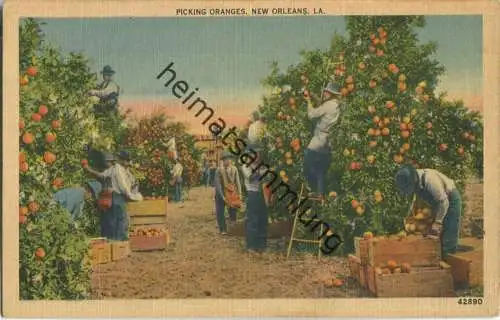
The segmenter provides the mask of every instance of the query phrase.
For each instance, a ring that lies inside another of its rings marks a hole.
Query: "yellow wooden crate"
[[[131,217],[136,216],[167,215],[167,207],[168,199],[161,199],[159,200],[146,200],[135,202],[129,202],[127,205],[127,212]]]
[[[111,247],[111,257],[112,261],[114,261],[125,258],[126,257],[130,254],[130,246],[129,241],[112,241],[111,243],[110,241]]]

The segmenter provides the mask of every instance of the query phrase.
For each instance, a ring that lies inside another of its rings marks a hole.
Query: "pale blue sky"
[[[173,60],[179,79],[185,79],[189,84],[200,88],[200,94],[212,101],[240,98],[257,103],[262,92],[260,80],[268,75],[270,62],[277,60],[282,68],[297,63],[300,49],[328,48],[333,32],[344,33],[345,21],[343,17],[294,17],[163,18],[43,19],[47,24],[43,27],[48,41],[62,48],[64,52],[81,51],[92,60],[92,69],[98,71],[106,64],[110,64],[117,72],[115,78],[123,90],[122,99],[147,99],[171,94],[156,82],[155,75]],[[443,89],[471,94],[482,95],[482,21],[481,16],[427,16],[427,25],[420,35],[422,41],[434,40],[439,43],[437,58],[447,67],[447,75],[443,77]]]

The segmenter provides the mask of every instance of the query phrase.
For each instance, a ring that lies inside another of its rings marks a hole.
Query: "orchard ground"
[[[212,190],[200,186],[191,190],[190,197],[183,209],[171,204],[168,210],[168,226],[171,233],[172,242],[165,251],[149,252],[133,252],[127,259],[97,266],[93,271],[92,280],[92,299],[125,299],[140,298],[147,299],[170,298],[302,298],[367,297],[371,295],[351,279],[347,279],[342,287],[327,288],[323,284],[326,279],[341,275],[348,276],[347,258],[338,257],[326,258],[318,261],[317,257],[301,254],[286,260],[286,247],[260,256],[250,256],[244,252],[244,239],[229,236],[221,237],[217,232],[215,217],[213,213]],[[468,184],[466,192],[470,202],[464,217],[483,215],[483,184],[476,182]],[[470,292],[456,292],[460,295],[466,295]],[[275,246],[272,241],[269,246]]]

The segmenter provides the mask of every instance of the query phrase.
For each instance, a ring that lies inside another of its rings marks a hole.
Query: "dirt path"
[[[306,298],[367,296],[366,292],[355,283],[349,281],[341,288],[326,288],[319,282],[322,278],[348,274],[346,259],[340,258],[326,258],[320,261],[315,257],[302,255],[288,261],[281,253],[267,253],[260,256],[249,256],[243,249],[243,238],[220,237],[217,233],[211,190],[200,187],[191,191],[189,200],[182,209],[173,204],[169,207],[168,220],[173,242],[164,252],[133,252],[130,257],[123,260],[98,266],[94,271],[92,276],[93,298],[115,299],[124,298],[200,298],[204,297],[219,298]]]

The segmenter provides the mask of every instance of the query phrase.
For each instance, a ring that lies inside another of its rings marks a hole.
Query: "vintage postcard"
[[[252,1],[6,1],[3,6],[3,244],[2,307],[6,317],[162,317],[387,316],[495,316],[498,311],[498,192],[500,5],[497,1]]]

